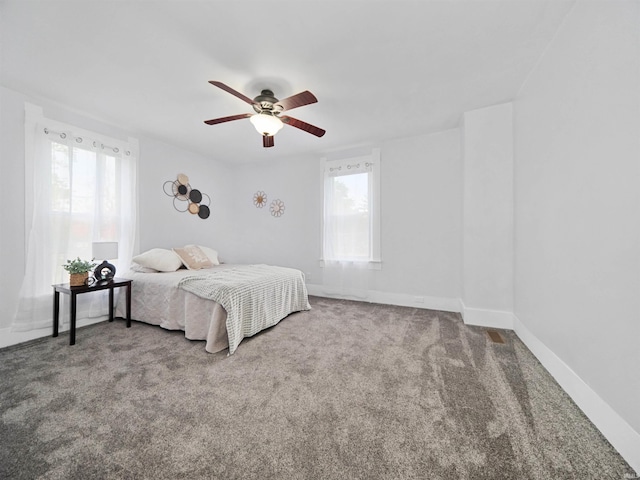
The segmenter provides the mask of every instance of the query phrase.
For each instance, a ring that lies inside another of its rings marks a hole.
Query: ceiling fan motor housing
[[[276,114],[281,113],[283,109],[281,105],[276,105],[279,101],[274,95],[272,91],[268,89],[263,89],[260,95],[256,96],[254,99],[255,104],[253,106],[254,110],[258,113],[269,112]]]

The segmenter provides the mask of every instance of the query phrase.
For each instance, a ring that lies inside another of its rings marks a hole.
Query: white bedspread
[[[310,309],[306,287],[302,272],[291,268],[261,265],[241,265],[219,271],[209,271],[205,274],[185,277],[179,281],[179,287],[202,298],[213,300],[223,306],[227,313],[226,325],[229,344],[229,353],[233,354],[243,338],[253,335],[276,324],[292,312]]]

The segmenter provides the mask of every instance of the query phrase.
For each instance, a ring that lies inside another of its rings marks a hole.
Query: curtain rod
[[[118,147],[114,147],[103,144],[93,140],[93,146],[97,149],[99,145],[101,149],[111,149],[115,153],[119,153],[120,149]],[[46,135],[50,134],[48,133],[56,134],[60,136],[60,138],[65,139],[68,135],[64,132],[58,132],[48,129],[46,126],[43,130]],[[85,140],[81,137],[75,137],[75,141],[78,143],[81,143]],[[128,156],[132,153],[128,150],[126,150],[125,153]]]

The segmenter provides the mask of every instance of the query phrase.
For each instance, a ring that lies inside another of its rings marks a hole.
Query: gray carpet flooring
[[[312,310],[291,315],[276,326],[242,342],[234,355],[205,353],[204,342],[186,340],[182,334],[136,322],[127,330],[122,319],[78,329],[76,346],[68,346],[68,334],[0,350],[0,479],[516,479],[622,479],[634,473],[512,332],[502,332],[505,344],[492,343],[484,329],[464,326],[458,314],[312,297]]]

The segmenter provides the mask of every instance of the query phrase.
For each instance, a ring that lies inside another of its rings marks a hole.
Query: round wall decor
[[[254,194],[253,198],[253,202],[254,204],[257,208],[261,208],[265,206],[267,201],[267,197],[266,193],[262,191],[259,191]]]
[[[166,195],[173,197],[173,204],[175,209],[180,212],[189,212],[194,215],[196,214],[202,219],[207,219],[210,215],[210,197],[197,189],[193,189],[189,183],[189,179],[187,175],[178,173],[176,181],[168,180],[163,185],[163,190]],[[202,201],[206,196],[206,202]]]
[[[271,215],[275,217],[279,217],[283,215],[285,210],[285,208],[284,201],[283,203],[280,199],[276,199],[271,203],[270,208]]]

